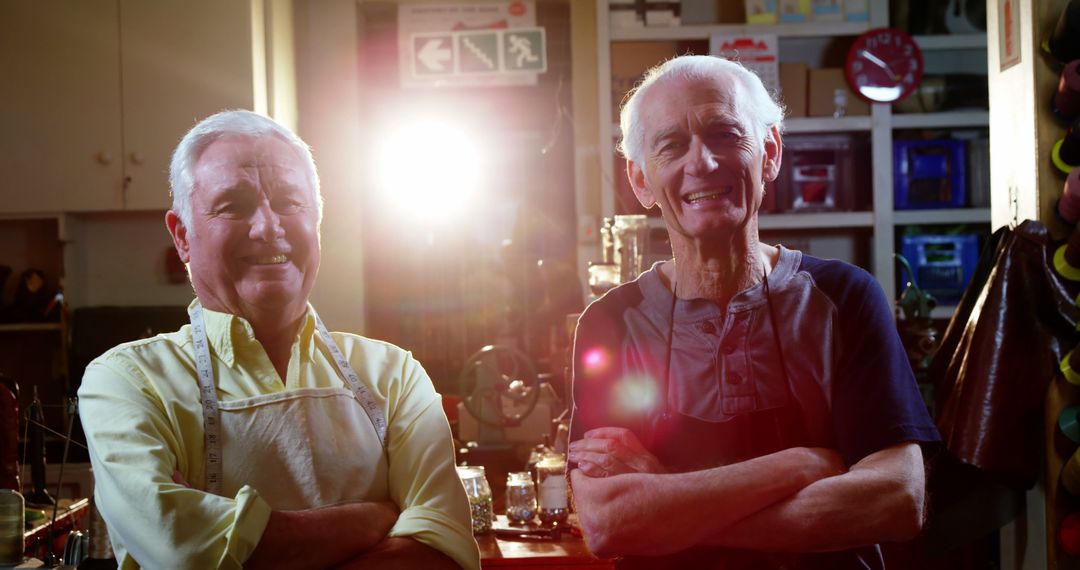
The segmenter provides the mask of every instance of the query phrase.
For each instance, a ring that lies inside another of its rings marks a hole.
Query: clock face
[[[921,51],[913,39],[903,32],[889,28],[876,28],[868,31],[856,38],[848,54],[845,69],[846,78],[852,90],[868,101],[885,103],[898,101],[910,94],[921,81],[923,70],[923,61]]]

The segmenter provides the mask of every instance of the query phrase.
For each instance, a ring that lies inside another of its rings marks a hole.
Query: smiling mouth
[[[289,259],[287,255],[283,254],[268,256],[257,256],[248,258],[249,262],[254,265],[273,265],[286,263]]]
[[[718,191],[709,191],[695,192],[683,197],[683,201],[688,204],[695,204],[707,201],[720,199],[733,191],[731,186],[725,187]]]

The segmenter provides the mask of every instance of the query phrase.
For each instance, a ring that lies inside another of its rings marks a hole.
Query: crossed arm
[[[455,569],[459,566],[443,553],[408,537],[388,537],[388,533],[398,519],[399,510],[393,502],[358,501],[350,503],[297,511],[273,511],[255,549],[244,564],[248,568],[268,569],[305,567],[314,568],[335,567],[348,569],[375,568],[412,569]],[[190,489],[189,485],[178,471],[174,471],[172,478],[175,483]]]
[[[834,551],[878,542],[907,540],[917,534],[922,525],[925,479],[921,450],[916,443],[905,443],[875,452],[847,470],[834,450],[794,448],[735,464],[701,471],[674,474],[664,473],[661,466],[640,444],[630,431],[619,428],[601,428],[587,432],[584,439],[571,443],[570,460],[578,462],[579,468],[571,472],[571,482],[586,541],[595,554],[663,555],[701,544],[790,552]]]
[[[359,502],[303,511],[273,512],[253,555],[244,563],[247,568],[264,568],[332,567],[352,569],[369,568],[420,569],[458,568],[457,564],[443,553],[408,537],[388,537],[387,534],[397,520],[398,510],[391,502]]]

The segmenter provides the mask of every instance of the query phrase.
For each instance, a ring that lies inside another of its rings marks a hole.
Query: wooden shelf
[[[0,323],[0,333],[7,332],[47,331],[58,331],[62,330],[62,324],[58,322],[49,322],[47,323]]]
[[[759,217],[759,228],[763,230],[796,229],[848,228],[859,227],[872,227],[874,219],[873,212],[808,212],[806,213],[788,213],[772,214],[762,213]]]
[[[785,133],[809,133],[855,131],[870,131],[872,124],[871,116],[848,116],[839,118],[829,117],[807,117],[791,118],[784,121],[784,127]]]
[[[963,127],[989,127],[989,112],[984,110],[969,110],[967,111],[954,111],[934,113],[903,114],[897,113],[891,115],[893,129],[938,128]]]
[[[934,209],[912,210],[898,210],[894,212],[894,223],[898,225],[931,224],[972,223],[989,223],[991,218],[991,208],[962,208],[960,209]]]
[[[867,22],[814,22],[787,24],[765,25],[732,24],[692,25],[665,27],[660,26],[632,28],[610,28],[610,41],[662,41],[685,40],[708,40],[712,34],[733,35],[748,35],[775,34],[779,37],[855,36],[871,28]]]
[[[932,35],[913,36],[915,40],[923,51],[938,50],[967,49],[985,49],[987,45],[986,35],[982,33],[977,34]]]

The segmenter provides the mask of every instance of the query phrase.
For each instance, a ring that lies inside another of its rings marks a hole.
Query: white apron
[[[199,374],[204,416],[207,484],[206,491],[232,498],[245,485],[252,486],[273,510],[299,510],[357,500],[389,500],[387,459],[384,450],[385,421],[370,392],[362,385],[319,319],[315,316],[321,338],[333,355],[339,371],[351,388],[306,388],[224,402],[217,402],[201,306],[196,303],[190,312]]]

